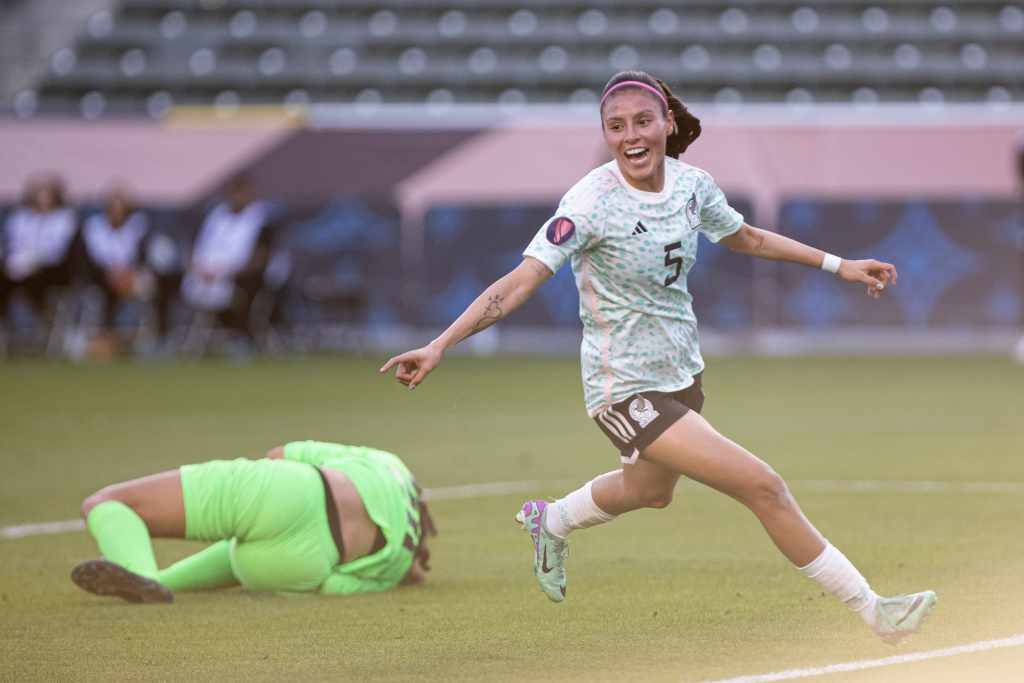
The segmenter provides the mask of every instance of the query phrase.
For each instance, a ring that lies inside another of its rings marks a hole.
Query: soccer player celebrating
[[[214,460],[106,487],[85,500],[81,511],[104,559],[82,562],[73,569],[71,579],[84,590],[133,602],[172,602],[174,591],[214,589],[238,585],[253,591],[347,594],[384,591],[400,584],[418,584],[424,582],[430,559],[424,536],[437,533],[412,475],[397,455],[371,448],[307,441],[291,443],[271,450],[263,460]],[[215,542],[211,546],[164,569],[157,569],[150,536]]]
[[[849,282],[866,286],[868,295],[877,299],[898,276],[894,265],[873,260],[844,260],[783,236],[745,224],[707,172],[676,160],[701,133],[700,123],[664,83],[641,71],[617,73],[606,85],[600,103],[602,133],[614,160],[590,172],[565,194],[556,212],[526,248],[522,263],[483,292],[448,329],[428,345],[391,358],[381,370],[396,367],[396,380],[414,390],[438,364],[449,347],[501,320],[525,301],[569,259],[580,295],[582,379],[588,413],[621,454],[622,468],[598,477],[553,503],[529,499],[515,517],[531,535],[534,547],[534,570],[543,592],[556,603],[565,599],[567,538],[571,532],[611,521],[615,516],[644,507],[663,508],[669,504],[679,476],[686,476],[739,500],[755,514],[779,550],[805,574],[848,605],[882,638],[893,643],[916,630],[937,599],[931,591],[889,598],[878,596],[854,565],[807,520],[783,480],[770,466],[714,429],[700,414],[704,399],[700,382],[704,366],[686,276],[696,257],[698,233],[739,253],[822,268]]]

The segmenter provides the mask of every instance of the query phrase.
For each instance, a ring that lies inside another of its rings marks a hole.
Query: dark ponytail
[[[627,81],[637,81],[658,89],[663,93],[676,125],[676,131],[667,138],[666,155],[677,159],[701,135],[701,127],[700,120],[692,114],[679,98],[674,95],[666,83],[642,71],[623,71],[614,75],[607,83],[602,93],[602,102],[605,94],[617,84]],[[669,112],[662,112],[667,116]]]
[[[675,158],[679,157],[700,135],[702,131],[700,120],[690,112],[684,103],[676,96],[672,92],[667,84],[660,80],[656,80],[657,84],[665,95],[676,124],[676,132],[667,138],[666,154]]]

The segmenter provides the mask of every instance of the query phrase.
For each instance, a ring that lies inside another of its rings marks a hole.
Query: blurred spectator
[[[285,337],[289,332],[289,321],[285,314],[286,289],[291,279],[293,266],[291,255],[287,249],[275,249],[269,259],[263,275],[263,283],[260,295],[254,303],[250,318],[250,328],[257,337],[257,341],[263,351],[281,351],[285,344]]]
[[[36,314],[52,321],[53,312],[49,305],[52,291],[71,285],[73,276],[76,248],[77,221],[75,211],[66,204],[63,183],[57,175],[41,179],[29,179],[22,205],[10,213],[5,226],[5,247],[3,251],[3,278],[0,284],[0,315],[6,316],[10,295],[16,289],[23,291]]]
[[[145,262],[153,277],[154,289],[152,301],[156,318],[155,341],[166,351],[173,350],[164,343],[169,341],[172,305],[178,296],[182,281],[185,257],[184,251],[173,238],[165,234],[154,233],[146,240],[145,251]]]
[[[250,323],[250,312],[253,300],[263,283],[263,276],[270,256],[272,228],[269,224],[271,209],[267,202],[257,201],[251,183],[243,175],[230,180],[226,188],[226,200],[213,208],[206,217],[193,248],[191,258],[181,288],[185,301],[194,309],[215,314],[219,323],[240,334],[248,343],[254,341]]]
[[[146,215],[136,208],[125,190],[116,187],[107,195],[103,212],[92,215],[84,222],[83,237],[91,282],[100,294],[100,331],[92,341],[93,354],[106,356],[116,351],[119,344],[115,333],[115,314],[119,304],[133,300],[149,300],[154,290],[154,278],[144,257],[144,245],[148,235],[148,221]]]
[[[20,236],[23,227],[31,213],[31,206],[36,183],[29,179],[17,206],[11,209],[3,228],[0,241],[0,321],[6,322],[8,311],[10,295],[15,286],[16,282],[9,273],[10,268],[8,262],[13,250],[16,239],[15,235]]]

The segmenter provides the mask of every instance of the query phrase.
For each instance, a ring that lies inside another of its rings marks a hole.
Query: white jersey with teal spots
[[[715,242],[740,230],[744,217],[729,206],[724,195],[708,172],[667,157],[663,192],[643,192],[627,184],[614,160],[592,171],[565,194],[554,217],[544,224],[523,254],[539,260],[555,273],[569,258],[580,295],[580,316],[583,326],[581,361],[586,407],[590,416],[641,391],[673,392],[689,387],[704,365],[699,349],[697,323],[685,279],[696,258],[698,232]]]

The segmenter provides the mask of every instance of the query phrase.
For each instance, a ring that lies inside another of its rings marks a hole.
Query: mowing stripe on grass
[[[934,493],[998,493],[1017,494],[1024,493],[1024,482],[963,482],[915,481],[839,480],[794,480],[789,483],[794,489],[818,492],[868,493],[886,492],[927,494]],[[424,489],[424,499],[431,501],[463,499],[509,495],[513,493],[524,493],[547,489],[571,487],[579,484],[580,480],[539,481],[528,480],[522,481],[494,482]],[[15,539],[31,536],[84,530],[84,523],[80,520],[66,520],[57,522],[33,523],[4,527],[0,527],[0,539]],[[704,487],[694,487],[700,490],[709,490]]]
[[[854,661],[820,667],[797,669],[765,674],[744,676],[714,681],[709,683],[766,683],[778,681],[784,681],[836,673],[859,671],[927,660],[973,653],[1003,648],[1024,646],[1024,633],[1001,639],[982,641],[942,649],[899,655],[878,659]]]

